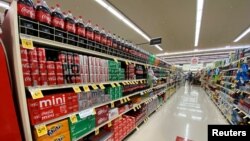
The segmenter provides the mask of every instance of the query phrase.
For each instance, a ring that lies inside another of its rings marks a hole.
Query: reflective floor
[[[146,124],[144,124],[140,127],[139,131],[137,131],[133,134],[126,140],[131,141],[182,141],[182,138],[187,139],[184,141],[207,141],[207,125],[210,124],[228,124],[228,123],[221,114],[220,112],[212,102],[202,88],[197,86],[193,86],[185,85],[180,88],[160,109],[160,110],[152,115]]]

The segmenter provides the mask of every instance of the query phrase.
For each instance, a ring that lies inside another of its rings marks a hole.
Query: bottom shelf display
[[[161,88],[159,87],[150,92],[144,93],[139,94],[132,97],[128,101],[124,102],[117,102],[110,105],[109,104],[94,108],[87,109],[77,114],[72,114],[70,117],[50,124],[44,125],[48,133],[42,135],[37,131],[38,127],[34,125],[34,139],[38,141],[55,140],[61,140],[66,141],[70,140],[75,141],[79,140],[82,141],[121,141],[138,128],[140,124],[148,120],[148,117],[152,114],[171,96],[172,96],[175,91],[175,87]]]

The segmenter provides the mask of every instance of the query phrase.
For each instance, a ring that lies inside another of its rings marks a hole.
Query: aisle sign
[[[99,86],[101,89],[105,89],[104,85],[103,84],[99,84]]]
[[[83,88],[85,92],[89,92],[90,90],[88,85],[84,85]]]
[[[99,88],[95,85],[97,84],[93,84],[91,85],[94,90],[97,90]]]
[[[22,47],[28,49],[34,49],[33,45],[33,41],[31,39],[23,38],[21,39],[22,45]]]
[[[31,91],[31,95],[33,99],[37,99],[42,98],[44,97],[42,91],[39,89],[35,89],[37,90]]]
[[[80,86],[73,86],[73,89],[75,93],[80,93],[81,91],[82,90],[78,87]]]
[[[74,114],[70,116],[70,120],[73,124],[77,122],[77,119],[76,114]]]
[[[44,125],[40,125],[35,127],[36,129],[36,130],[38,137],[48,134],[46,133],[48,132],[47,129],[46,125],[42,124]]]

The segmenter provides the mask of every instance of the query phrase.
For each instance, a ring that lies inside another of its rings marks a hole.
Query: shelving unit
[[[84,110],[70,113],[51,120],[45,121],[35,125],[31,125],[29,117],[29,112],[27,104],[27,94],[37,90],[45,91],[60,90],[76,87],[81,87],[84,85],[90,85],[94,84],[97,85],[101,84],[108,85],[112,83],[136,82],[145,81],[146,79],[121,80],[117,81],[113,81],[94,83],[89,83],[67,84],[51,86],[33,86],[25,87],[24,83],[21,59],[20,50],[20,40],[25,39],[32,41],[33,44],[45,48],[56,50],[70,51],[76,53],[80,53],[117,61],[130,64],[141,65],[145,67],[145,69],[149,67],[162,69],[169,72],[174,72],[169,67],[172,65],[168,64],[168,67],[162,67],[153,65],[143,61],[136,58],[131,58],[131,56],[118,57],[116,53],[110,54],[105,53],[105,50],[101,51],[93,50],[81,47],[59,42],[30,35],[20,33],[20,29],[23,28],[19,24],[21,18],[17,14],[17,2],[13,1],[11,4],[4,21],[3,26],[3,32],[4,34],[3,39],[7,48],[8,60],[12,60],[8,63],[10,63],[11,75],[13,76],[12,80],[13,86],[13,90],[17,95],[19,103],[19,107],[21,115],[22,126],[24,133],[25,140],[33,141],[32,129],[40,126],[50,124],[59,121],[63,119],[69,119],[70,116],[78,114],[87,110],[91,111],[98,107],[111,104],[115,102],[118,102],[125,98],[141,95],[151,92],[157,89],[166,87],[158,93],[153,96],[145,98],[139,103],[133,103],[133,107],[129,109],[115,117],[97,126],[93,129],[80,137],[73,140],[78,140],[92,133],[97,129],[101,128],[106,125],[110,122],[129,112],[139,105],[145,104],[149,102],[154,98],[158,98],[165,94],[171,89],[172,91],[168,94],[167,98],[174,94],[176,85],[180,80],[169,83],[165,83],[149,88],[142,90],[137,91],[117,99],[102,103],[91,106]],[[92,41],[86,41],[94,43],[97,46],[101,46],[106,49],[109,47],[104,46]],[[167,79],[168,75],[163,77],[159,77],[159,79]],[[158,109],[160,105],[154,110],[154,111]],[[133,132],[131,131],[129,134]]]

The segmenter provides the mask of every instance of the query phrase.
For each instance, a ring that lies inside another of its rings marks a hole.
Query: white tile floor
[[[224,118],[216,107],[211,101],[203,89],[197,86],[191,86],[185,85],[180,88],[160,109],[160,110],[152,115],[146,124],[143,124],[140,128],[140,130],[131,135],[127,140],[130,141],[176,141],[176,137],[178,136],[189,139],[193,141],[207,141],[207,124],[229,124]]]

